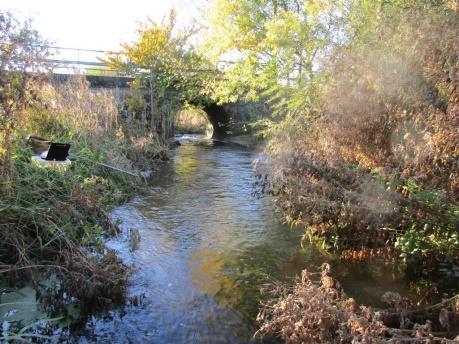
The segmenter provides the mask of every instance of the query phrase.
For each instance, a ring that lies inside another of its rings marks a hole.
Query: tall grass
[[[0,272],[4,280],[17,284],[38,280],[43,272],[54,272],[61,280],[65,289],[85,307],[96,307],[120,300],[123,296],[128,269],[111,253],[103,254],[103,239],[106,235],[117,233],[117,226],[111,223],[109,216],[110,207],[126,200],[137,190],[138,180],[129,176],[105,169],[99,163],[111,164],[119,168],[136,172],[135,162],[128,159],[129,152],[133,149],[143,152],[148,149],[155,152],[155,156],[164,153],[165,146],[151,133],[142,146],[138,148],[132,148],[145,132],[130,132],[120,120],[115,99],[107,92],[92,92],[84,78],[76,77],[61,85],[46,84],[35,87],[39,100],[24,110],[14,135],[12,152],[14,171],[12,179],[2,181],[0,203]],[[25,142],[27,134],[35,134],[56,141],[70,143],[71,168],[65,172],[36,167],[29,162],[32,152]]]

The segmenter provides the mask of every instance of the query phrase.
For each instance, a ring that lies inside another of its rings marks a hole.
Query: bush
[[[371,257],[370,252],[385,258],[394,258],[394,246],[404,258],[424,252],[422,262],[458,261],[457,225],[459,152],[458,120],[459,98],[457,91],[457,57],[454,52],[454,42],[459,30],[457,16],[446,4],[419,4],[410,2],[404,6],[396,2],[384,4],[377,11],[378,19],[365,19],[354,27],[363,31],[342,47],[335,47],[325,66],[326,80],[319,88],[320,92],[314,109],[305,109],[300,115],[290,115],[272,130],[267,152],[270,159],[270,170],[259,172],[263,175],[263,188],[276,196],[276,201],[284,212],[286,220],[306,227],[308,234],[322,239],[324,247],[335,249],[344,257]],[[369,27],[373,34],[365,34],[363,29]]]
[[[355,300],[346,296],[337,281],[329,275],[329,266],[325,263],[318,282],[314,280],[314,274],[304,270],[300,280],[290,289],[282,285],[277,286],[272,292],[274,296],[269,302],[263,305],[258,317],[261,327],[254,336],[261,338],[265,336],[278,337],[288,343],[411,343],[456,342],[439,336],[432,330],[450,329],[450,317],[458,309],[457,296],[425,309],[414,306],[408,299],[402,298],[398,293],[386,292],[381,299],[388,305],[388,309],[376,311],[368,307],[358,305]],[[430,315],[430,320],[425,320],[426,313]],[[417,322],[424,317],[424,322]]]

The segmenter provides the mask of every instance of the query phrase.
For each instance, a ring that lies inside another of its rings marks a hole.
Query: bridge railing
[[[61,74],[87,74],[113,76],[119,76],[116,70],[111,69],[103,60],[112,51],[104,50],[86,49],[55,46],[46,46],[50,53],[50,58],[47,59],[47,63],[53,68],[54,73]]]
[[[51,67],[53,67],[54,73],[63,74],[79,74],[123,77],[123,75],[119,73],[104,62],[103,61],[109,54],[118,53],[114,51],[76,48],[55,46],[46,46],[50,53],[50,57],[47,61]],[[221,72],[235,63],[232,61],[226,61],[222,60],[217,62],[214,69],[191,70],[188,72]]]

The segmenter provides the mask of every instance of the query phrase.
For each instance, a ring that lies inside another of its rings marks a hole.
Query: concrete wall
[[[228,116],[228,123],[227,130],[229,135],[239,135],[246,134],[248,129],[247,124],[255,121],[259,119],[269,117],[270,115],[270,110],[266,103],[247,103],[239,102],[232,104],[227,104],[223,106]]]

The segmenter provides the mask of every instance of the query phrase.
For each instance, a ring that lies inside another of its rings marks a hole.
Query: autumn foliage
[[[406,1],[370,7],[356,1],[355,12],[350,12],[349,40],[346,45],[335,46],[323,61],[323,69],[316,78],[320,92],[312,107],[303,109],[299,114],[289,115],[272,131],[267,150],[271,167],[259,173],[268,176],[263,187],[276,196],[277,203],[284,211],[286,220],[306,227],[309,235],[321,238],[325,246],[341,253],[343,258],[357,260],[374,257],[389,259],[399,256],[407,260],[445,262],[457,261],[459,254],[458,227],[459,173],[459,100],[457,78],[459,21],[457,12],[448,2],[431,4]]]

